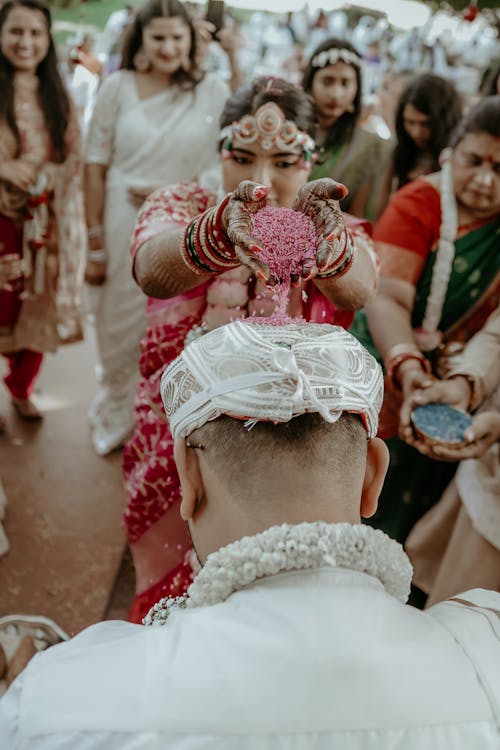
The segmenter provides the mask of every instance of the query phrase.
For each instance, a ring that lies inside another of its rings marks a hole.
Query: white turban
[[[193,341],[164,371],[161,382],[161,394],[173,437],[186,437],[195,429],[223,415],[251,422],[260,421],[286,422],[299,415],[310,412],[319,412],[327,422],[335,422],[344,411],[359,413],[370,438],[377,434],[379,412],[383,397],[383,378],[380,366],[364,347],[343,328],[326,324],[302,323],[279,326],[238,320],[214,330]]]

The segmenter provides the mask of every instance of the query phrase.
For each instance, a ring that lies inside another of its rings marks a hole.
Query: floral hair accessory
[[[165,370],[161,382],[161,393],[173,438],[188,436],[193,430],[222,415],[245,421],[250,428],[257,421],[287,422],[297,415],[319,412],[326,422],[336,422],[344,411],[359,414],[370,438],[377,434],[379,412],[383,396],[383,380],[381,368],[376,361],[354,337],[342,328],[327,324],[299,323],[280,326],[237,320],[220,327],[191,342]]]
[[[312,67],[317,68],[323,68],[328,65],[332,65],[340,61],[350,65],[353,65],[359,67],[361,64],[361,59],[356,53],[344,48],[340,49],[336,48],[331,48],[331,49],[320,52],[312,59]]]
[[[232,139],[236,135],[243,144],[248,144],[259,141],[264,151],[269,151],[275,147],[282,149],[291,149],[301,145],[305,155],[305,160],[310,160],[315,149],[315,142],[309,134],[300,130],[294,122],[286,119],[280,107],[275,102],[267,102],[258,108],[254,115],[245,115],[238,121],[233,122],[231,126],[227,126],[221,130],[220,137],[225,141],[224,150],[228,151],[232,149]]]

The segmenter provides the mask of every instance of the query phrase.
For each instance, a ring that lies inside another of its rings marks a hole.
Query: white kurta
[[[387,593],[378,579],[361,572],[325,566],[320,569],[282,573],[253,583],[217,605],[173,612],[164,627],[146,627],[120,622],[98,623],[68,642],[36,656],[0,703],[0,747],[12,750],[256,750],[372,750],[491,750],[500,748],[500,643],[499,620],[492,610],[500,608],[500,596],[479,590],[465,595],[470,607],[452,601],[423,612],[402,604]]]
[[[173,87],[145,100],[139,99],[134,73],[130,71],[119,71],[105,80],[100,89],[89,131],[86,154],[86,162],[107,165],[105,208],[105,243],[108,256],[108,277],[106,283],[98,289],[95,307],[95,320],[99,364],[98,375],[100,386],[92,416],[94,431],[110,437],[131,431],[133,424],[132,408],[138,377],[139,342],[145,332],[145,313],[146,297],[131,277],[130,243],[139,207],[129,197],[129,188],[145,188],[153,190],[168,184],[194,180],[205,170],[213,167],[219,160],[216,148],[220,114],[229,93],[228,86],[215,75],[209,74],[192,90],[186,91]]]

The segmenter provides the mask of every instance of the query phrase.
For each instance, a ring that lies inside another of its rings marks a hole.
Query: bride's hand
[[[336,257],[340,251],[339,239],[345,227],[339,201],[349,193],[346,186],[329,178],[322,178],[305,184],[298,192],[292,207],[296,211],[302,212],[311,219],[314,224],[318,238],[318,243],[315,262],[309,260],[304,266],[302,272],[302,278],[307,279],[326,269],[334,264]]]
[[[237,259],[265,283],[274,283],[268,265],[259,260],[256,254],[260,249],[257,241],[251,234],[252,228],[251,215],[265,206],[269,188],[260,184],[249,181],[242,181],[232,193],[228,203],[222,215],[222,226],[234,248]]]

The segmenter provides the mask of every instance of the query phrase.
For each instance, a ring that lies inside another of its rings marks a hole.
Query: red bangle
[[[429,375],[431,372],[431,366],[428,360],[421,352],[413,351],[407,351],[396,355],[385,364],[388,382],[394,390],[401,391],[401,384],[398,378],[398,373],[399,369],[403,363],[412,359],[419,362],[423,371]]]
[[[219,273],[234,269],[240,265],[234,250],[221,226],[217,222],[217,216],[222,217],[222,213],[230,198],[229,194],[217,208],[212,207],[191,221],[185,231],[181,251],[182,258],[188,267],[197,274],[204,273]]]
[[[222,227],[222,219],[223,213],[231,198],[231,194],[227,194],[217,208],[212,210],[211,214],[208,220],[209,232],[208,237],[211,245],[214,251],[221,260],[232,263],[234,268],[234,262],[236,259],[234,248]]]
[[[349,232],[345,229],[343,233],[344,241],[344,245],[340,254],[335,260],[333,265],[321,272],[317,273],[315,278],[322,279],[326,279],[339,278],[345,274],[350,268],[354,260],[356,248]]]

